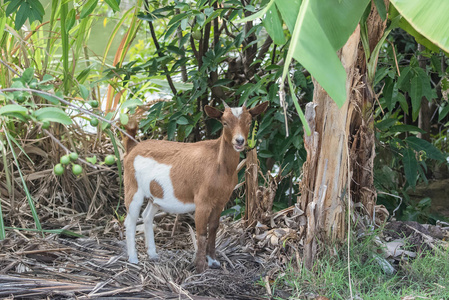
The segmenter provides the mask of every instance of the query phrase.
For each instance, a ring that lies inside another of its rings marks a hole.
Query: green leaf
[[[282,80],[286,78],[290,63],[293,57],[304,66],[326,91],[335,102],[341,107],[346,100],[346,73],[336,53],[344,44],[355,29],[369,0],[349,0],[333,1],[329,2],[325,5],[320,4],[320,0],[304,0],[296,19],[295,28],[292,34],[291,42],[284,65]],[[275,4],[283,9],[278,9],[282,12],[291,8],[288,1],[280,1]]]
[[[45,14],[45,10],[43,6],[39,0],[27,0],[28,4],[29,2],[30,7],[33,12],[34,18],[39,21],[42,22],[44,14]],[[30,21],[31,23],[31,20]]]
[[[272,38],[274,43],[278,45],[282,45],[286,42],[283,29],[283,25],[278,12],[276,8],[276,6],[272,5],[267,11],[265,19],[263,20],[263,24],[268,33],[271,37]]]
[[[216,81],[212,87],[220,86],[224,86],[232,82],[232,80],[228,79],[220,79]]]
[[[265,7],[256,13],[244,18],[243,18],[234,22],[240,23],[244,23],[249,22],[258,18],[262,18],[274,3],[275,0],[271,0]]]
[[[81,97],[85,100],[87,100],[89,96],[89,92],[87,88],[83,85],[81,84],[78,84]]]
[[[47,100],[51,103],[57,105],[55,104],[59,104],[60,101],[59,100],[57,97],[57,96],[50,95],[37,92],[33,92],[33,94],[35,94]]]
[[[185,91],[190,90],[193,88],[193,84],[191,83],[173,82],[174,85],[178,91]],[[171,88],[170,87],[167,81],[165,80],[154,78],[150,79],[151,82],[162,87],[169,88]]]
[[[127,114],[121,113],[119,117],[120,119],[120,123],[123,125],[127,125],[129,121],[129,118]]]
[[[408,66],[403,69],[402,70],[399,77],[397,82],[399,90],[400,89],[404,89],[405,85],[410,82],[410,80],[412,73],[410,72],[412,67]]]
[[[196,21],[200,26],[204,26],[203,25],[205,22],[205,15],[203,13],[199,13],[195,15],[196,19]]]
[[[169,27],[181,20],[182,20],[187,17],[188,17],[188,14],[186,13],[181,13],[174,16],[174,17],[170,19],[169,24],[168,22],[167,27]]]
[[[391,132],[414,132],[425,133],[425,131],[418,127],[417,126],[409,125],[401,124],[403,125],[395,125],[389,128],[388,131]]]
[[[118,1],[114,0],[104,0],[109,6],[110,7],[112,8],[114,12],[116,12],[120,10],[119,3]]]
[[[290,88],[290,91],[293,101],[294,104],[304,128],[307,135],[310,136],[311,132],[310,128],[300,107],[299,104],[298,100],[294,91],[293,85],[291,81],[290,76],[287,77],[288,81],[288,84]]]
[[[449,11],[449,1],[445,0],[391,0],[391,2],[403,17],[417,32],[425,37],[430,41],[445,51],[449,53],[449,24],[447,15]]]
[[[80,19],[82,19],[89,15],[91,13],[92,13],[96,6],[97,6],[98,0],[89,0],[83,7],[80,14]]]
[[[110,123],[105,121],[102,121],[101,126],[101,130],[106,130],[110,125]],[[111,120],[114,115],[114,112],[109,112],[109,114],[108,112],[104,118],[107,120]]]
[[[139,106],[143,105],[142,101],[138,99],[132,99],[128,100],[121,105],[121,109],[123,109],[131,107]]]
[[[398,121],[396,118],[387,118],[375,124],[375,127],[378,129],[382,131],[387,130],[392,126]]]
[[[46,107],[38,110],[34,112],[35,117],[41,122],[45,121],[56,122],[66,125],[68,125],[72,124],[72,121],[70,117],[61,109],[54,107]]]
[[[182,125],[186,125],[190,124],[189,120],[184,116],[180,116],[176,121],[177,124]]]
[[[288,1],[288,5],[285,5],[285,0],[275,0],[276,6],[280,13],[290,32],[293,33],[295,26],[296,21],[298,14],[302,1],[303,0],[290,0]]]
[[[23,72],[23,73],[21,78],[24,83],[28,83],[33,79],[34,75],[34,68],[32,67],[28,68]]]
[[[28,111],[27,108],[24,107],[19,105],[13,104],[10,104],[0,107],[0,115],[3,115],[11,113],[19,113],[23,115],[26,115]]]
[[[442,109],[440,108],[438,120],[440,122],[449,112],[449,104],[445,104],[447,105],[443,108]]]
[[[387,12],[386,13],[386,8],[385,4],[383,0],[374,0],[375,5],[377,9],[378,13],[382,20],[383,21],[385,21]]]
[[[66,32],[68,33],[75,23],[76,15],[76,13],[75,9],[71,9],[68,14],[66,20],[66,25],[65,23],[66,28]]]
[[[409,185],[413,187],[416,185],[417,176],[418,168],[418,162],[415,156],[415,152],[412,149],[408,148],[404,148],[402,152],[403,156],[404,171],[406,179]]]
[[[414,136],[410,136],[405,139],[405,140],[410,147],[419,152],[419,151],[423,151],[427,154],[426,155],[428,158],[442,161],[446,161],[446,158],[444,154],[437,148],[432,144],[422,139],[418,138]]]
[[[6,9],[6,16],[8,16],[15,12],[19,8],[20,4],[22,4],[23,1],[21,0],[13,0],[11,1],[10,1]]]
[[[18,30],[22,27],[28,17],[32,15],[31,9],[28,3],[29,2],[23,2],[18,10],[16,14],[15,23],[15,29]]]
[[[168,140],[173,140],[176,129],[176,120],[173,120],[169,122],[167,129]]]
[[[412,108],[412,117],[414,121],[416,120],[419,114],[420,106],[421,106],[422,94],[422,83],[419,77],[418,76],[414,76],[411,81],[410,98],[411,98]]]

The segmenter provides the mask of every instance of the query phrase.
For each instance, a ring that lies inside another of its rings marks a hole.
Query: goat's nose
[[[237,139],[236,137],[236,142],[238,146],[242,146],[243,145],[245,141],[244,138],[240,137],[238,137]]]

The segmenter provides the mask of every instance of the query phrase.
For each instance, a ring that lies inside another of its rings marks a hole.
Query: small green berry
[[[117,158],[113,155],[107,155],[105,158],[104,162],[106,163],[104,164],[110,165],[114,164],[116,159]]]
[[[60,163],[63,165],[69,164],[70,162],[70,157],[69,155],[65,155],[60,158]]]
[[[64,170],[64,167],[60,164],[58,164],[54,166],[54,171],[55,175],[59,175],[58,176],[63,174]]]
[[[78,154],[74,152],[73,152],[69,154],[70,160],[73,161],[77,160],[78,158]]]
[[[98,126],[99,122],[97,118],[93,117],[90,119],[90,125],[94,127]]]
[[[75,163],[72,167],[72,173],[75,175],[80,175],[82,172],[82,167],[80,165],[76,164]]]

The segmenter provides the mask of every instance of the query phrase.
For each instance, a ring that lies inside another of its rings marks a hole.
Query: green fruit
[[[78,154],[74,152],[72,153],[70,153],[69,158],[70,156],[70,160],[74,161],[78,159]]]
[[[66,165],[66,164],[70,163],[70,157],[69,155],[65,155],[60,158],[60,162],[62,165]]]
[[[94,100],[91,100],[88,102],[91,107],[96,108],[100,105],[99,104],[98,101]]]
[[[94,117],[93,116],[90,120],[90,125],[94,127],[96,127],[99,123],[98,119]]]
[[[196,40],[200,40],[202,35],[200,30],[198,29],[194,30],[192,33],[192,37]]]
[[[110,165],[114,164],[116,159],[114,155],[108,155],[105,157],[105,161],[104,159],[105,164]]]
[[[50,122],[48,121],[44,121],[42,124],[42,129],[48,129],[50,126]]]
[[[26,100],[26,97],[22,94],[16,97],[17,102],[22,103]]]
[[[55,175],[62,175],[64,172],[64,167],[60,164],[58,164],[54,166],[54,171]]]
[[[76,164],[75,163],[72,167],[72,173],[75,175],[80,175],[82,172],[82,167],[80,165]]]

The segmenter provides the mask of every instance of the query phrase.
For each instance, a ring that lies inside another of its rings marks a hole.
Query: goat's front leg
[[[136,227],[137,219],[144,199],[144,195],[140,191],[136,191],[132,197],[132,200],[128,208],[128,212],[124,224],[126,228],[126,238],[129,261],[131,263],[138,264],[138,259],[136,249],[135,241]],[[127,196],[131,197],[128,193]]]
[[[159,208],[156,204],[149,202],[146,208],[143,213],[144,227],[145,233],[145,237],[147,248],[147,252],[150,260],[158,260],[154,238],[153,222],[155,214],[156,214]]]
[[[216,260],[216,253],[215,248],[216,236],[217,230],[219,226],[219,219],[221,214],[222,208],[221,206],[212,210],[209,220],[209,225],[207,241],[206,258],[207,256],[208,266],[211,268],[220,268],[220,262]]]
[[[196,272],[199,273],[203,272],[206,268],[206,253],[207,231],[207,224],[211,213],[211,209],[206,206],[200,206],[196,208],[195,217],[195,223],[197,234],[197,250],[196,254],[195,261]]]

